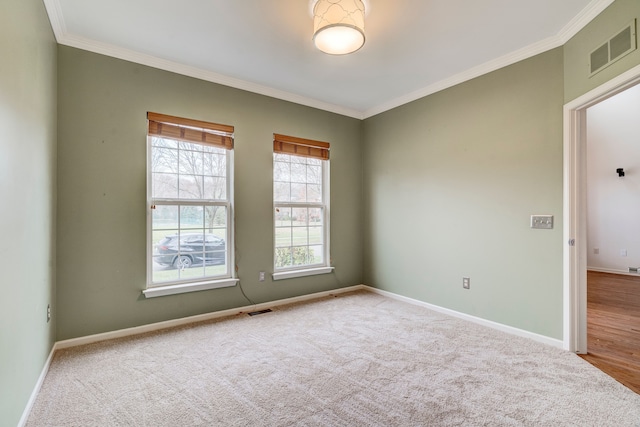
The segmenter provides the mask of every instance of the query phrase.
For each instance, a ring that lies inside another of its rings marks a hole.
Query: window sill
[[[272,277],[274,281],[300,277],[330,273],[334,271],[335,267],[321,267],[317,268],[313,268],[301,270],[283,271],[284,272],[273,273]]]
[[[158,297],[183,293],[193,292],[219,288],[235,286],[240,279],[226,279],[204,282],[200,282],[163,286],[151,287],[142,291],[146,298]]]

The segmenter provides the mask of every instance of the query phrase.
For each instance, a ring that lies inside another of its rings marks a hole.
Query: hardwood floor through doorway
[[[630,276],[589,271],[587,277],[587,354],[581,357],[629,388],[640,394],[640,276]]]

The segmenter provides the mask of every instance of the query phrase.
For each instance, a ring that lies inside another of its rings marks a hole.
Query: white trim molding
[[[307,269],[286,271],[274,273],[272,273],[272,277],[274,281],[293,278],[310,276],[315,275],[331,273],[334,271],[335,267],[322,267],[318,268],[313,268]]]
[[[586,130],[586,112],[588,108],[635,85],[640,83],[640,64],[585,94],[566,104],[563,109],[564,121],[563,150],[564,156],[563,166],[564,184],[563,206],[564,239],[563,262],[563,340],[565,349],[579,353],[587,353],[587,299],[586,292],[587,249],[586,210]]]
[[[285,305],[317,299],[340,294],[366,289],[364,285],[353,286],[289,298],[219,311],[165,321],[124,329],[61,341],[57,342],[55,348],[58,349],[66,348],[108,340],[131,336],[194,323],[201,322],[224,317],[228,317]]]
[[[44,382],[45,378],[47,374],[53,358],[54,354],[56,350],[56,344],[54,344],[44,365],[40,375],[36,383],[21,417],[16,427],[23,427],[26,423],[31,412],[32,408],[39,393]]]
[[[556,35],[507,54],[503,56],[487,62],[415,91],[381,104],[364,112],[363,117],[367,118],[454,86],[524,60],[563,45],[582,29],[615,0],[593,0]]]
[[[363,290],[422,307],[488,327],[515,335],[531,339],[556,347],[562,348],[562,341],[506,325],[459,312],[376,288],[366,285],[358,285],[278,300],[187,317],[129,328],[56,342],[54,350],[136,335],[213,319],[238,315],[296,303],[310,301],[325,297]]]
[[[301,302],[363,290],[422,307],[497,330],[559,348],[563,347],[562,341],[513,327],[452,310],[362,284],[353,286],[257,304],[182,318],[165,321],[103,333],[59,341],[55,343],[47,359],[17,427],[24,426],[43,383],[54,355],[57,350],[109,340],[137,335],[224,317],[229,317]]]
[[[636,272],[631,272],[627,270],[622,270],[605,268],[595,267],[591,267],[587,266],[587,271],[615,274],[621,275],[634,276],[638,276],[640,273]]]
[[[517,328],[500,323],[477,317],[464,313],[442,307],[379,289],[367,286],[367,290],[396,300],[405,302],[422,307],[444,314],[474,323],[513,335],[529,339],[558,348],[563,348],[563,342],[560,340]]]
[[[226,279],[203,282],[179,284],[164,286],[150,287],[142,291],[145,297],[148,298],[164,296],[185,293],[235,286],[239,281],[239,279],[232,278]]]
[[[461,72],[451,77],[375,106],[365,111],[357,110],[265,86],[206,70],[130,50],[117,46],[92,40],[69,33],[66,28],[59,0],[43,0],[57,41],[60,44],[124,60],[183,75],[243,90],[362,120],[456,85],[563,45],[615,0],[593,0],[556,35],[525,47],[488,62]]]
[[[592,0],[588,5],[561,30],[558,34],[561,44],[564,44],[568,41],[596,17],[616,0]]]

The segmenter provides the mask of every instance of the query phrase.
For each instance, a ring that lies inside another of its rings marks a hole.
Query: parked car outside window
[[[184,233],[178,234],[168,235],[157,244],[154,249],[154,260],[159,264],[165,266],[172,266],[179,269],[189,268],[194,265],[215,265],[224,264],[226,259],[226,245],[224,239],[209,233],[202,234],[198,233]]]

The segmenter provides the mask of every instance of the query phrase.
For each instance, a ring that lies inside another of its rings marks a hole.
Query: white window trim
[[[184,293],[200,291],[219,288],[236,286],[240,279],[231,278],[227,279],[200,282],[176,284],[172,285],[150,287],[142,291],[146,298],[150,298]]]
[[[150,151],[152,136],[147,135],[147,230],[146,243],[147,257],[146,288],[141,292],[148,298],[192,292],[225,287],[234,287],[239,281],[235,272],[235,257],[234,194],[234,149],[226,149],[227,161],[227,202],[204,200],[152,199],[152,168]],[[228,270],[226,276],[219,276],[191,282],[179,281],[164,282],[159,284],[152,284],[153,253],[152,236],[152,205],[159,204],[203,205],[211,202],[227,207],[227,252]]]
[[[272,212],[275,216],[275,209],[279,207],[323,207],[324,216],[323,221],[324,252],[323,257],[325,261],[321,264],[305,265],[301,266],[277,269],[275,265],[276,258],[275,254],[276,250],[276,236],[275,217],[272,219],[273,237],[273,265],[274,271],[272,275],[273,280],[277,280],[321,274],[331,273],[335,267],[331,267],[330,248],[330,163],[330,159],[321,160],[322,172],[322,203],[307,203],[285,202],[278,202],[274,201]]]
[[[327,267],[312,268],[293,270],[289,270],[276,272],[272,273],[272,278],[274,281],[294,278],[301,277],[331,273],[336,269],[333,267],[329,266]]]

